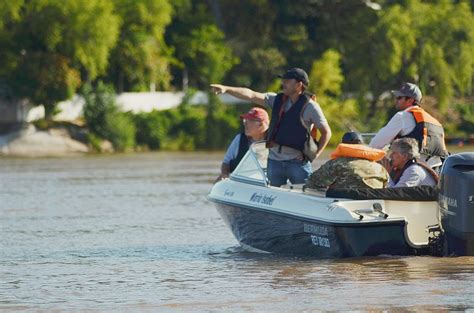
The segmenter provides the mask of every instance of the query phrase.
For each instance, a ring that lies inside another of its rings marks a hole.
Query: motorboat
[[[384,255],[417,255],[432,254],[436,251],[445,254],[474,254],[474,153],[466,153],[450,162],[449,157],[444,166],[451,164],[451,168],[461,172],[454,175],[446,170],[445,180],[441,179],[439,186],[456,195],[452,196],[441,192],[437,199],[408,200],[378,199],[352,199],[345,197],[330,197],[323,191],[305,189],[303,185],[285,185],[281,187],[271,187],[266,174],[268,151],[263,142],[253,144],[229,178],[217,182],[210,191],[208,199],[215,204],[219,213],[241,246],[248,251],[327,258],[337,258]],[[461,184],[468,188],[458,188]]]

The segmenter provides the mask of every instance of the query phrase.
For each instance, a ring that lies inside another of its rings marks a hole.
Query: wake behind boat
[[[437,201],[405,201],[376,199],[356,200],[327,197],[323,192],[303,190],[302,186],[293,186],[273,187],[269,185],[266,176],[266,166],[268,151],[263,143],[255,143],[249,150],[230,177],[215,184],[209,194],[208,199],[216,204],[219,213],[243,248],[252,251],[330,258],[372,256],[384,254],[397,255],[408,255],[427,254],[433,251],[432,242],[439,244],[442,240],[427,231],[429,229],[440,230],[440,209]],[[467,216],[471,221],[468,235],[474,232],[474,212]],[[468,169],[471,179],[474,174],[474,155]],[[473,246],[473,241],[468,239],[462,248]],[[474,197],[469,205],[473,207]]]

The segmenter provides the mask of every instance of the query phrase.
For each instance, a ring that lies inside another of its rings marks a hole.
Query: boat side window
[[[265,142],[259,142],[252,144],[250,150],[254,153],[257,160],[261,168],[266,172],[267,164],[268,157],[269,151],[265,144]]]
[[[265,142],[258,142],[251,145],[249,150],[246,154],[242,159],[237,167],[230,176],[238,179],[243,179],[257,182],[261,183],[266,184],[266,171],[268,154],[268,150],[265,146]]]

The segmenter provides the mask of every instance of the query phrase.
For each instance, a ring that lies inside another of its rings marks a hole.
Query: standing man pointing
[[[267,175],[272,186],[281,186],[289,180],[292,184],[303,184],[312,172],[311,162],[305,158],[302,152],[307,139],[308,131],[313,126],[321,133],[316,154],[316,159],[325,148],[331,136],[331,130],[323,113],[318,103],[313,100],[311,96],[305,93],[309,81],[307,73],[299,68],[292,68],[282,75],[282,92],[277,94],[269,92],[265,93],[257,92],[247,88],[227,86],[213,83],[211,87],[216,94],[227,93],[240,99],[262,105],[266,105],[272,109],[271,121],[266,139],[267,145],[270,149],[268,163],[268,170]]]

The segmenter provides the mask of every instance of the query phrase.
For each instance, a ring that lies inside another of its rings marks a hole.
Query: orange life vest
[[[415,119],[416,125],[412,132],[404,136],[399,137],[408,137],[416,139],[419,145],[420,153],[429,156],[437,156],[444,157],[448,155],[444,140],[444,131],[442,125],[432,116],[419,106],[414,106],[406,111],[411,113]]]
[[[335,151],[331,153],[330,158],[333,159],[340,157],[346,157],[359,158],[368,160],[373,161],[378,161],[382,159],[386,154],[386,152],[380,149],[376,149],[365,145],[359,144],[350,144],[340,143],[337,147]]]

